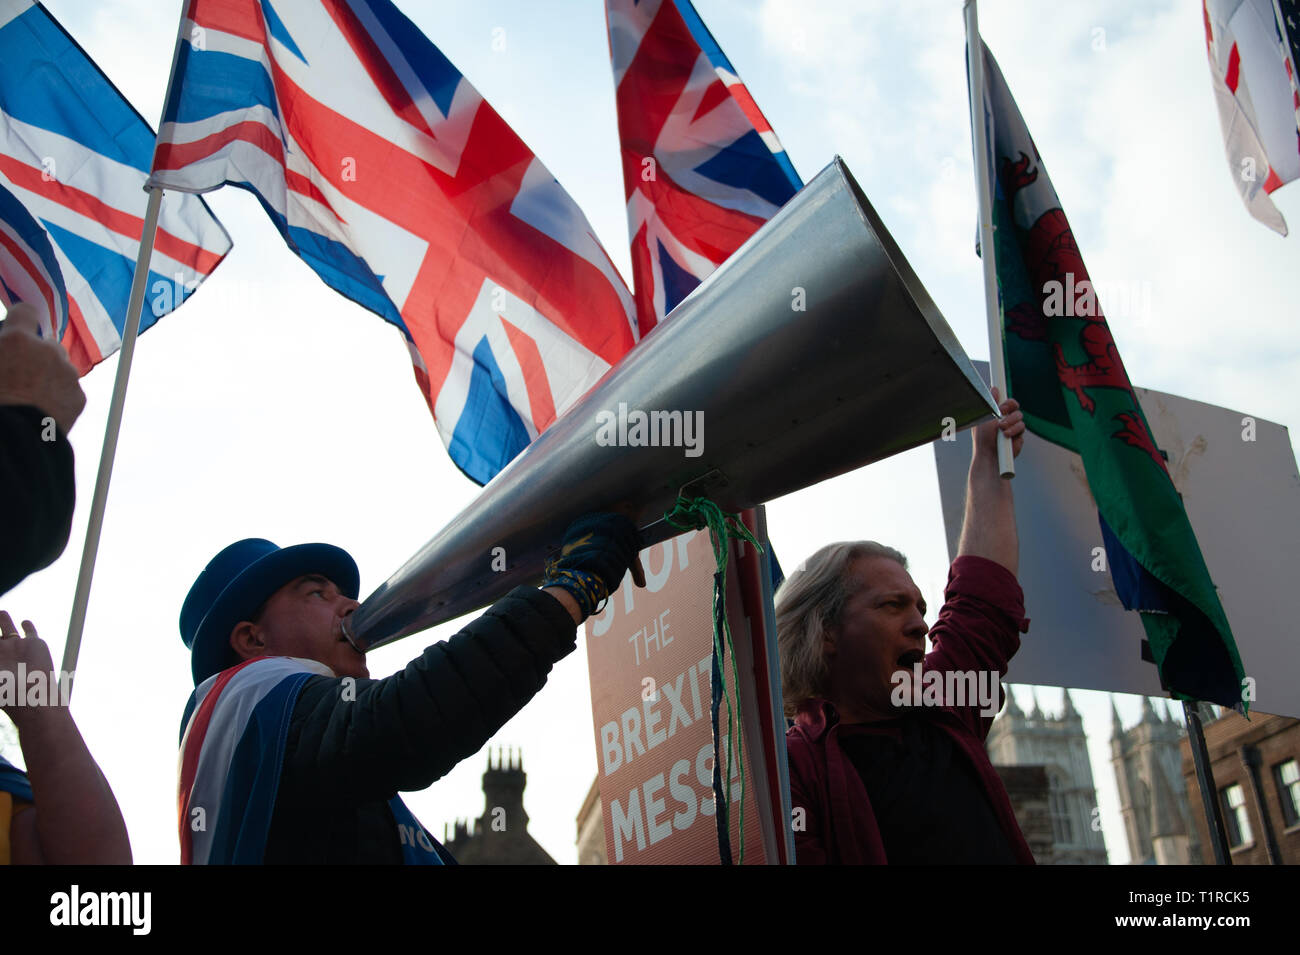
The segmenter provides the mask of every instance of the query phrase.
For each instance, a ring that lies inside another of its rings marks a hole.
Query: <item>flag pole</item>
[[[1198,704],[1186,702],[1182,702],[1189,742],[1194,763],[1210,840],[1213,846],[1216,865],[1232,865],[1223,818],[1217,798],[1217,792],[1210,763],[1202,725],[1197,708]]]
[[[996,272],[996,261],[992,215],[992,180],[988,162],[987,132],[984,121],[984,97],[983,52],[978,26],[976,0],[965,0],[964,7],[966,30],[970,109],[976,177],[980,242],[990,354],[991,380],[1004,401],[1008,396],[1002,326]],[[1000,430],[997,436],[999,468],[1002,478],[1013,478],[1015,474],[1014,457],[1010,441]]]
[[[94,492],[62,665],[61,684],[65,684],[63,692],[70,697],[77,662],[101,531],[106,500],[114,462],[126,392],[141,315],[163,192],[160,187],[150,187],[139,250],[135,266],[125,326]]]
[[[64,651],[59,685],[66,701],[71,695],[88,605],[89,595],[102,527],[103,517],[115,456],[126,392],[140,321],[164,189],[146,180],[145,189],[148,195],[139,249],[136,260],[115,381],[105,433],[79,573]],[[170,98],[182,45],[187,34],[189,0],[185,0],[178,25],[168,83],[168,94]],[[166,116],[166,101],[159,125],[160,131]]]

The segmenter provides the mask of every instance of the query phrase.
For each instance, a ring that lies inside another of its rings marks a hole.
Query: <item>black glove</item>
[[[568,527],[560,552],[547,563],[543,587],[558,586],[570,591],[585,617],[593,614],[610,594],[618,588],[627,572],[636,562],[642,546],[641,534],[635,524],[624,515],[611,513],[592,513],[579,518]]]

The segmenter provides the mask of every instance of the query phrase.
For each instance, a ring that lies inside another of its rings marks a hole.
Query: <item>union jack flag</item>
[[[406,339],[416,374],[454,463],[473,480],[483,484],[596,382],[638,338],[631,296],[579,208],[522,141],[432,43],[387,0],[188,0],[152,180],[169,188],[201,192],[229,183],[256,193],[289,245],[334,289],[395,325]]]
[[[1228,158],[1239,193],[1252,216],[1283,236],[1287,234],[1285,219],[1273,203],[1270,195],[1284,184],[1300,178],[1300,81],[1296,74],[1296,58],[1300,49],[1300,5],[1292,0],[1236,0],[1203,0],[1203,18],[1213,87]]]
[[[0,294],[7,305],[19,299],[38,306],[47,334],[57,335],[82,375],[120,347],[147,199],[143,190],[155,134],[78,45],[40,5],[27,0],[0,0],[0,223]],[[188,297],[231,248],[229,236],[199,197],[179,196],[163,202],[140,328],[142,332]]]
[[[265,855],[293,711],[303,685],[312,675],[333,676],[333,670],[314,660],[272,656],[249,659],[206,679],[190,696],[183,721],[178,784],[178,824],[182,864],[262,864]],[[405,864],[439,865],[455,861],[416,820],[399,796],[388,799]],[[0,787],[5,787],[5,761],[0,758]]]
[[[44,306],[43,312],[39,309],[43,335],[60,340],[67,325],[68,299],[60,268],[46,232],[10,191],[0,186],[0,298],[7,307],[21,301]]]
[[[614,72],[639,327],[644,335],[798,191],[801,181],[766,119],[688,0],[607,0],[607,19]]]

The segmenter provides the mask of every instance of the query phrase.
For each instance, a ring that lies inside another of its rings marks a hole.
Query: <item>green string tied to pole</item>
[[[731,864],[729,828],[729,799],[727,793],[738,748],[744,742],[740,714],[740,682],[733,640],[725,607],[729,540],[742,540],[751,544],[762,554],[763,547],[736,514],[728,513],[707,497],[687,497],[681,494],[672,508],[664,516],[665,521],[682,530],[696,530],[708,527],[716,565],[714,577],[712,699],[711,711],[714,741],[714,786],[720,857],[725,864]],[[725,784],[719,781],[721,770],[718,724],[719,697],[726,702],[727,720],[727,750]],[[746,792],[746,779],[742,752],[738,766],[741,786],[739,821],[739,865],[744,863],[744,807]],[[722,663],[728,649],[730,653],[735,704],[722,676]]]

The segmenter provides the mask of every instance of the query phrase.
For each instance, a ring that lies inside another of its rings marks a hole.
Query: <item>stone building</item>
[[[996,770],[1009,797],[1015,817],[1028,846],[1038,864],[1051,864],[1055,862],[1053,833],[1050,812],[1050,790],[1047,772],[1043,766],[1017,766],[995,765]]]
[[[1198,864],[1202,862],[1201,841],[1192,821],[1187,785],[1182,772],[1181,748],[1186,739],[1185,727],[1166,711],[1162,702],[1158,712],[1150,698],[1143,698],[1142,713],[1138,723],[1125,731],[1112,697],[1112,757],[1122,816],[1132,864]]]
[[[1108,859],[1100,827],[1093,824],[1097,799],[1082,721],[1067,690],[1063,694],[1063,712],[1058,716],[1049,716],[1042,711],[1034,694],[1032,710],[1026,715],[1010,692],[1004,709],[991,727],[985,746],[993,764],[1007,782],[1006,767],[1041,767],[1047,778],[1046,812],[1051,842],[1050,852],[1046,850],[1042,821],[1042,798],[1031,789],[1029,776],[1013,781],[1022,799],[1018,805],[1013,795],[1013,808],[1037,861],[1046,864],[1106,864]]]
[[[1224,711],[1216,718],[1203,715],[1206,743],[1219,804],[1224,819],[1232,864],[1300,864],[1300,720],[1252,712],[1250,721],[1231,711]],[[1201,809],[1198,794],[1192,832],[1201,845],[1207,862],[1213,860],[1207,822]],[[1181,743],[1181,774],[1189,791],[1197,793],[1197,780],[1188,739]]]
[[[523,806],[523,797],[526,781],[521,755],[517,753],[507,754],[498,749],[494,765],[491,750],[488,755],[488,764],[482,780],[485,802],[484,814],[471,825],[462,819],[456,822],[449,837],[444,833],[444,843],[459,863],[473,865],[536,865],[557,864],[527,831],[528,818]]]

